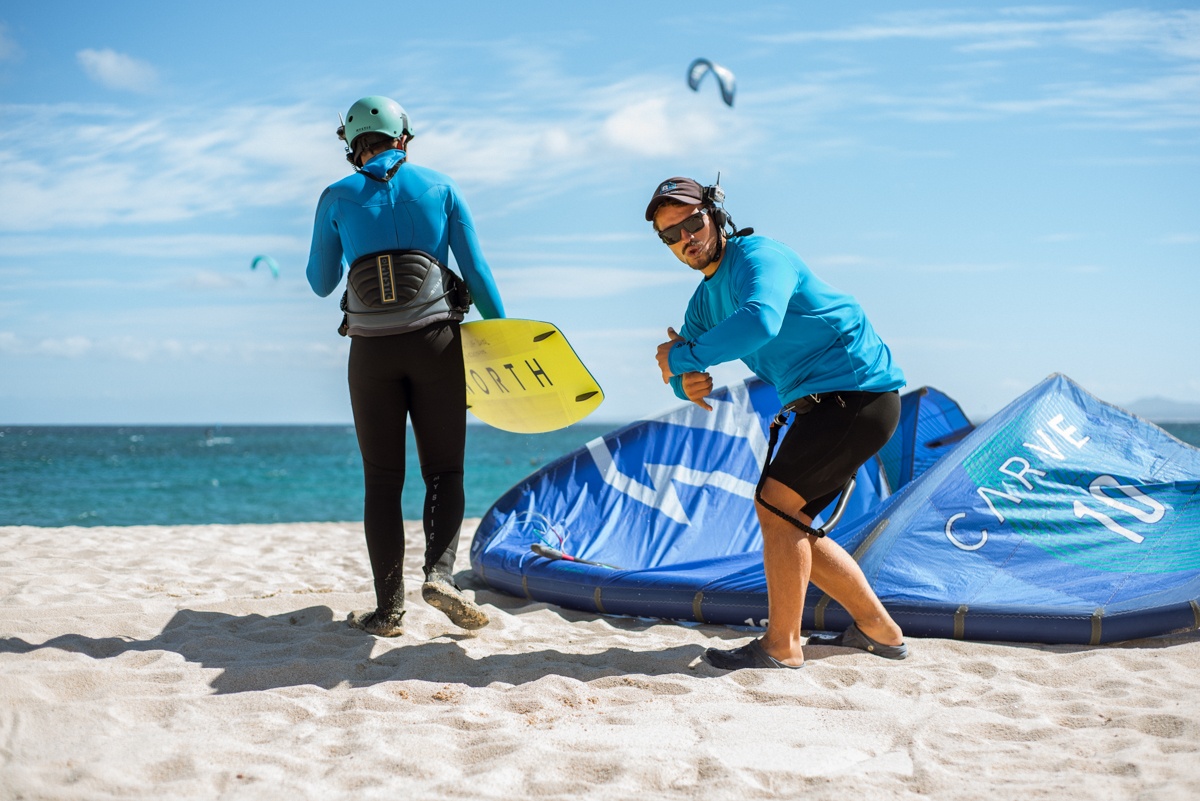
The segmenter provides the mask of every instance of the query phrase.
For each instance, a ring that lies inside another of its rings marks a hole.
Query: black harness
[[[344,336],[382,336],[414,330],[444,320],[461,321],[470,308],[471,300],[469,289],[464,281],[430,254],[416,250],[370,253],[355,260],[348,272],[346,289],[340,302],[344,317],[338,332]]]
[[[755,491],[755,500],[765,508],[810,536],[822,538],[840,521],[850,497],[856,485],[856,479],[853,474],[843,488],[833,513],[820,528],[814,528],[766,501],[762,496],[762,490],[768,477],[770,464],[776,447],[780,430],[787,422],[787,414],[804,415],[825,399],[834,398],[844,406],[844,401],[835,393],[824,393],[805,396],[785,406],[773,419],[770,425],[768,450],[761,476]]]

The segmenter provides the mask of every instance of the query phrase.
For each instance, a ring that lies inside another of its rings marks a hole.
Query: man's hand
[[[711,376],[706,372],[687,372],[682,375],[682,389],[689,400],[708,411],[713,411],[712,407],[704,399],[712,392],[713,384]]]
[[[669,353],[675,342],[682,341],[682,337],[671,327],[668,327],[667,332],[669,339],[658,346],[656,357],[662,376],[663,382],[668,383],[670,378],[674,375],[669,365]]]

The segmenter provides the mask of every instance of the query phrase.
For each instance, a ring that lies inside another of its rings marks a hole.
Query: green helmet
[[[396,138],[406,134],[411,138],[415,135],[411,128],[408,116],[402,106],[394,100],[381,96],[369,96],[356,101],[347,112],[344,124],[344,132],[341,136],[352,149],[355,138],[364,133],[377,132]]]

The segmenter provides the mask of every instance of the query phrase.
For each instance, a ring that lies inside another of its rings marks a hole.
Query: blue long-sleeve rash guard
[[[324,298],[336,289],[349,265],[361,256],[384,251],[421,250],[447,265],[450,251],[481,315],[488,319],[505,317],[504,308],[489,266],[480,249],[470,212],[449,176],[406,162],[386,184],[356,173],[328,187],[319,199],[306,274],[313,291]],[[388,150],[368,161],[363,170],[381,178],[406,154],[402,151]]]
[[[679,398],[688,399],[682,389],[681,373],[704,370],[715,364],[740,359],[757,375],[775,387],[783,405],[810,394],[842,390],[889,391],[905,386],[903,372],[894,364],[890,350],[875,331],[855,299],[818,279],[794,251],[781,243],[762,236],[747,236],[728,239],[718,271],[701,283],[690,300],[680,334],[684,338],[670,350],[668,361],[673,374],[671,384]]]

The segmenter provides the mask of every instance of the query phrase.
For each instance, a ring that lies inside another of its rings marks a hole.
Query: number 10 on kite
[[[602,390],[560,331],[550,323],[519,319],[492,319],[461,324],[468,409],[481,421],[496,428],[517,433],[543,433],[564,428],[584,418],[599,407],[604,398]]]

